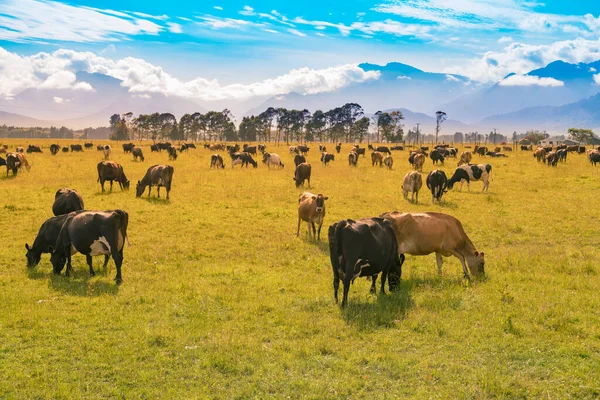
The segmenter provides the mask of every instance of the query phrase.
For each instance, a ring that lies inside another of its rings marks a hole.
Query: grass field
[[[135,162],[118,147],[111,158],[122,164],[133,188],[128,192],[101,193],[95,168],[102,155],[95,150],[50,156],[49,141],[33,140],[44,147],[45,154],[28,155],[32,170],[7,179],[0,169],[0,220],[2,244],[0,251],[0,398],[315,398],[600,398],[600,260],[598,223],[600,172],[579,155],[570,154],[567,163],[552,169],[535,161],[530,152],[512,153],[508,159],[474,159],[494,165],[489,194],[481,194],[481,181],[471,184],[471,192],[454,190],[445,195],[443,204],[433,206],[425,187],[416,205],[402,199],[401,180],[409,168],[407,152],[394,152],[394,170],[371,166],[369,158],[360,158],[358,168],[349,168],[346,158],[350,145],[343,145],[342,154],[328,167],[320,166],[318,152],[311,150],[307,159],[313,166],[312,191],[329,196],[322,242],[308,241],[304,223],[299,238],[295,238],[299,189],[294,187],[292,158],[284,146],[270,150],[281,155],[286,167],[282,170],[259,168],[209,170],[210,151],[198,148],[169,162],[166,153],[152,153],[144,144],[145,162]],[[334,303],[326,228],[338,219],[369,217],[393,210],[445,212],[458,218],[479,251],[485,251],[487,280],[469,283],[463,280],[459,261],[445,258],[443,276],[438,278],[435,256],[406,258],[400,290],[386,296],[368,294],[370,282],[359,278],[351,288],[348,308],[343,310]],[[114,285],[114,262],[102,271],[102,257],[95,258],[96,277],[90,277],[83,255],[73,256],[74,276],[53,276],[48,254],[34,270],[27,270],[24,243],[32,243],[41,224],[50,217],[55,190],[64,186],[79,190],[88,209],[125,209],[129,214],[129,245],[124,249],[123,285]],[[175,167],[170,201],[135,196],[134,186],[150,165],[167,162]],[[456,165],[452,159],[443,168],[450,177]],[[27,145],[27,140],[11,140],[9,146]],[[432,169],[431,159],[426,159],[424,175]]]

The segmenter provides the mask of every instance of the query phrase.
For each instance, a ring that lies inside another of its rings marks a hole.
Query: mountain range
[[[479,130],[485,132],[495,128],[505,133],[530,129],[546,130],[552,133],[562,134],[570,127],[595,128],[600,126],[600,86],[595,82],[600,80],[600,62],[572,64],[561,61],[555,61],[542,68],[533,70],[521,77],[511,73],[495,84],[475,82],[462,75],[428,72],[397,62],[381,65],[365,63],[358,66],[365,71],[380,71],[380,78],[353,84],[332,92],[306,95],[294,92],[281,94],[276,96],[213,102],[200,101],[157,93],[132,93],[116,78],[96,73],[77,72],[77,81],[88,82],[94,91],[30,88],[9,99],[0,99],[0,124],[23,126],[66,126],[72,128],[107,126],[110,114],[132,112],[136,115],[141,113],[170,112],[178,117],[185,113],[215,109],[229,108],[240,122],[242,116],[258,114],[269,107],[294,109],[327,110],[351,102],[360,104],[368,115],[380,110],[400,109],[405,117],[404,123],[407,129],[420,123],[422,132],[431,133],[435,126],[435,111],[444,110],[450,118],[442,124],[444,132]]]

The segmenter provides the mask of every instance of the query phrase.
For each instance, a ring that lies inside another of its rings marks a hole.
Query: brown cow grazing
[[[144,158],[143,154],[142,149],[136,146],[137,147],[133,147],[132,152],[131,150],[133,157],[134,161],[137,161],[139,157],[143,163],[144,160]]]
[[[210,150],[213,151],[223,151],[225,150],[225,146],[222,144],[211,144],[209,147]]]
[[[472,160],[473,156],[471,152],[469,151],[465,151],[460,154],[460,159],[458,163],[457,162],[457,166],[460,166],[464,164],[469,164]]]
[[[423,154],[416,154],[414,157],[413,161],[413,165],[416,170],[421,171],[423,170],[423,166],[425,161],[425,155]]]
[[[502,147],[503,151],[513,151],[513,150],[511,146],[504,146]]]
[[[55,201],[52,207],[53,214],[56,216],[70,213],[70,212],[82,210],[84,209],[84,203],[82,198],[76,190],[72,189],[65,188],[61,188],[56,192],[55,197]]]
[[[105,181],[110,181],[110,190],[112,193],[113,181],[117,181],[119,183],[121,190],[128,190],[130,186],[130,181],[126,177],[123,170],[123,167],[117,163],[112,161],[102,161],[97,164],[98,177],[97,181],[101,183],[102,192],[105,192],[104,185]]]
[[[541,161],[545,163],[546,155],[546,151],[542,148],[537,148],[533,154],[533,155],[537,160],[539,162]]]
[[[311,232],[313,240],[316,235],[319,241],[320,239],[320,234],[324,218],[326,213],[325,204],[325,200],[328,200],[328,197],[325,197],[321,194],[315,195],[309,192],[304,192],[299,196],[298,203],[298,217],[297,236],[299,238],[301,221],[307,222],[308,226],[309,239],[311,236]],[[319,227],[317,231],[315,224]]]
[[[383,160],[384,165],[390,170],[392,169],[393,165],[393,159],[391,155],[387,155]]]
[[[358,158],[358,154],[355,152],[353,151],[348,154],[348,158],[349,166],[357,166]]]
[[[372,166],[373,166],[378,163],[380,167],[383,165],[383,154],[379,152],[375,151],[376,152],[371,153]]]
[[[484,266],[484,252],[479,253],[465,232],[462,225],[458,219],[446,214],[430,212],[422,213],[403,213],[395,211],[383,214],[382,217],[392,222],[398,244],[398,253],[420,256],[435,253],[438,269],[438,275],[442,273],[443,257],[456,256],[462,265],[465,278],[470,279],[469,272],[474,276],[485,275]]]
[[[418,193],[422,186],[422,178],[420,173],[415,171],[407,173],[404,178],[402,186],[403,194],[404,198],[407,199],[408,192],[412,193],[411,197],[411,201],[415,203],[415,195],[416,197],[416,203],[418,203]]]
[[[146,186],[150,187],[148,196],[150,196],[152,186],[157,185],[158,197],[160,199],[160,186],[165,186],[167,193],[166,199],[169,200],[169,193],[171,189],[172,179],[174,168],[169,165],[152,165],[147,171],[144,177],[136,184],[136,197],[140,197],[145,190]]]
[[[307,180],[308,182],[308,188],[310,188],[311,165],[307,163],[300,163],[296,168],[295,173],[293,179],[295,181],[296,187],[300,187],[301,184],[304,188],[304,181]]]
[[[495,152],[497,153],[502,151],[501,147],[495,147],[494,152]]]
[[[211,157],[211,161],[210,168],[220,168],[224,169],[225,167],[222,156],[218,154],[213,154]]]
[[[24,154],[11,152],[7,154],[6,162],[7,171],[6,176],[8,176],[8,171],[12,171],[15,176],[17,175],[18,171],[21,167],[25,166],[26,170],[30,171],[31,167],[28,163],[26,158]]]

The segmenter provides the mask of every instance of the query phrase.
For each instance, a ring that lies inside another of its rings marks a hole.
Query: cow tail
[[[119,229],[125,240],[129,246],[131,246],[130,242],[129,242],[127,233],[128,219],[128,213],[122,210],[116,210],[117,214],[119,215],[120,223]]]

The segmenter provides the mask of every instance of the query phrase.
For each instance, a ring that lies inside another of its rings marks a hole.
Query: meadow
[[[293,185],[293,159],[285,146],[267,149],[281,155],[286,168],[269,170],[260,161],[259,168],[209,169],[211,151],[199,147],[169,162],[166,152],[152,154],[147,143],[142,144],[146,160],[137,163],[116,144],[111,159],[123,165],[132,190],[101,193],[95,166],[103,156],[94,150],[50,156],[47,139],[30,141],[44,146],[44,153],[27,155],[33,169],[6,178],[3,167],[0,171],[0,223],[2,227],[0,257],[0,398],[48,399],[105,398],[377,398],[599,398],[600,392],[600,261],[598,224],[600,169],[592,167],[583,155],[569,154],[568,161],[553,169],[535,161],[531,152],[512,152],[506,159],[473,158],[494,165],[488,194],[481,193],[482,182],[471,183],[471,191],[449,190],[441,205],[433,205],[425,187],[417,205],[402,198],[401,181],[410,169],[407,151],[393,152],[394,170],[372,167],[367,153],[354,169],[347,165],[348,143],[327,168],[320,164],[316,143],[307,158],[312,165],[312,191],[329,197],[321,242],[308,240],[305,223],[296,239],[297,197],[303,191]],[[435,256],[406,257],[400,290],[384,296],[369,294],[370,281],[359,279],[352,286],[346,310],[334,302],[326,227],[339,219],[369,217],[392,211],[438,211],[458,217],[477,249],[486,253],[485,280],[465,282],[458,259],[445,258],[442,277],[438,277]],[[73,256],[73,276],[53,275],[48,254],[35,269],[27,269],[24,243],[32,243],[41,224],[50,217],[55,191],[62,186],[79,190],[88,209],[123,209],[129,213],[129,245],[124,249],[123,284],[115,285],[113,260],[104,271],[101,256],[94,260],[97,276],[90,277],[83,255]],[[170,200],[135,196],[134,186],[151,164],[168,164],[175,168]],[[457,163],[450,158],[442,168],[450,177]],[[29,144],[27,139],[5,140],[11,147]],[[429,157],[424,166],[424,177],[433,167]]]

